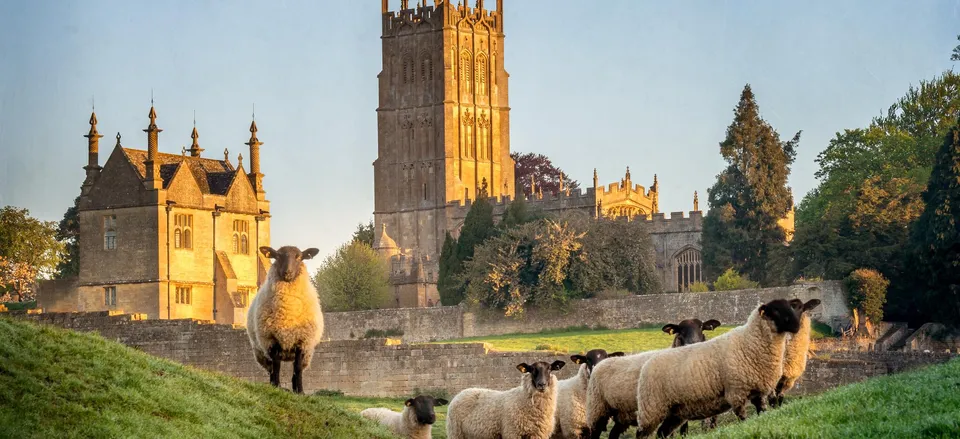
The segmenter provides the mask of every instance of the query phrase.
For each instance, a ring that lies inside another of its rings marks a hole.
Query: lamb
[[[647,360],[660,351],[650,351],[617,358],[610,358],[597,365],[592,372],[587,388],[587,399],[586,422],[590,429],[592,439],[598,439],[605,430],[610,418],[614,418],[614,425],[609,434],[609,439],[617,439],[629,427],[636,424],[637,399],[636,394],[636,383],[641,369]],[[689,319],[676,324],[665,325],[662,329],[665,333],[674,335],[673,348],[701,342],[705,339],[703,330],[712,330],[719,326],[720,322],[716,320],[708,320],[705,324],[697,319]]]
[[[583,438],[590,431],[586,422],[586,395],[587,387],[592,370],[599,363],[608,357],[624,357],[624,352],[616,352],[608,354],[604,349],[589,350],[585,355],[574,355],[570,357],[573,363],[581,365],[576,376],[558,382],[558,395],[555,427],[552,437],[557,439],[568,438]]]
[[[746,403],[752,401],[759,414],[765,410],[766,398],[774,389],[783,372],[782,362],[787,333],[796,334],[800,328],[799,318],[786,300],[778,299],[761,305],[752,312],[746,324],[708,341],[658,352],[646,361],[640,372],[636,389],[638,420],[637,438],[647,437],[659,426],[658,437],[666,437],[687,420],[706,419],[732,409],[741,420],[746,419]]]
[[[800,328],[797,333],[788,337],[786,342],[783,363],[783,373],[774,392],[769,399],[771,407],[781,407],[784,397],[784,393],[792,388],[805,371],[810,343],[810,337],[812,322],[809,312],[816,308],[822,302],[818,299],[812,299],[804,303],[797,298],[790,301],[791,306],[800,318]]]
[[[412,439],[431,439],[432,427],[436,420],[434,407],[448,404],[446,400],[425,395],[420,395],[405,401],[403,412],[398,412],[385,408],[369,408],[360,412],[361,416],[374,420],[385,426],[400,437]]]
[[[268,271],[266,281],[260,288],[250,305],[247,317],[247,334],[257,362],[268,371],[271,385],[280,387],[280,367],[282,361],[293,361],[292,387],[295,393],[303,394],[302,373],[308,369],[316,346],[320,341],[324,328],[322,311],[317,293],[309,279],[304,260],[312,259],[320,250],[311,247],[302,252],[295,246],[284,246],[277,250],[265,246],[258,249],[266,256],[275,260]]]
[[[465,389],[456,395],[450,403],[447,415],[447,439],[489,439],[508,438],[549,439],[554,427],[557,402],[557,379],[553,372],[561,370],[565,362],[558,360],[552,363],[536,362],[531,365],[524,363],[517,365],[517,369],[523,374],[520,386],[506,391],[500,391],[478,388]]]

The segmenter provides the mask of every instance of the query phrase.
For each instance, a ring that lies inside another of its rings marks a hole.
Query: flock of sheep
[[[720,321],[691,319],[662,327],[664,332],[675,336],[671,348],[628,355],[597,349],[569,358],[580,367],[576,376],[559,381],[553,373],[565,367],[565,361],[522,363],[516,366],[521,375],[520,386],[504,391],[476,388],[464,389],[450,401],[423,395],[406,400],[402,413],[383,408],[364,409],[360,415],[377,421],[406,438],[429,438],[436,418],[433,407],[449,404],[446,429],[449,439],[523,438],[536,439],[561,438],[599,438],[612,418],[614,424],[608,437],[616,439],[630,426],[637,426],[637,438],[648,437],[656,431],[658,437],[667,437],[679,428],[684,435],[689,420],[702,420],[709,429],[715,426],[717,416],[731,410],[741,420],[745,419],[748,403],[759,413],[782,404],[783,397],[805,370],[810,341],[811,321],[809,312],[821,303],[817,298],[809,301],[777,299],[756,307],[745,324],[707,341],[702,331],[716,329]],[[302,376],[323,333],[323,319],[318,299],[302,261],[313,257],[319,252],[313,248],[302,251],[288,245],[277,250],[263,246],[259,250],[274,261],[264,283],[251,304],[248,314],[247,331],[257,362],[269,372],[271,385],[279,386],[280,364],[284,361],[293,361],[293,391],[303,393]]]

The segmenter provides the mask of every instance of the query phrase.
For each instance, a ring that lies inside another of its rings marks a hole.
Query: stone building
[[[244,323],[248,304],[264,279],[270,263],[257,249],[270,243],[270,216],[260,168],[260,146],[255,121],[250,124],[249,156],[250,171],[244,170],[242,153],[233,166],[225,149],[223,160],[202,157],[197,128],[193,127],[191,147],[176,154],[160,153],[156,109],[150,108],[146,150],[122,147],[120,133],[105,165],[99,166],[99,135],[96,114],[91,114],[88,138],[88,162],[79,202],[79,276],[74,279],[47,282],[41,286],[38,298],[40,307],[47,311],[92,311],[121,310],[128,313],[143,313],[152,319],[196,318],[226,323]]]
[[[503,0],[496,0],[496,10],[486,10],[484,0],[476,0],[474,8],[465,3],[437,0],[428,6],[424,0],[411,8],[408,0],[400,0],[400,10],[391,12],[388,0],[382,0],[382,70],[379,74],[378,156],[374,163],[376,248],[389,262],[397,307],[431,306],[440,302],[437,290],[438,261],[446,231],[457,237],[471,203],[483,187],[493,200],[497,216],[515,196],[514,164],[510,156],[508,74],[505,68]],[[657,265],[665,291],[685,291],[692,282],[703,281],[699,244],[703,218],[695,196],[693,212],[673,212],[668,220],[659,210],[658,185],[656,175],[649,189],[633,183],[628,167],[623,180],[602,187],[594,171],[593,187],[574,193],[562,189],[560,194],[521,194],[534,208],[549,212],[575,208],[599,216],[638,218],[648,222],[656,250]],[[782,224],[792,234],[792,211]]]

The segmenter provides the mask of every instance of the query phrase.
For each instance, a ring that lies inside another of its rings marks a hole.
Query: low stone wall
[[[403,331],[402,340],[409,343],[446,340],[466,337],[500,335],[512,333],[530,333],[584,325],[620,329],[633,328],[643,324],[659,324],[692,318],[717,319],[726,324],[742,324],[759,303],[781,298],[820,299],[823,304],[812,312],[813,318],[838,328],[849,320],[849,311],[841,284],[838,280],[773,288],[704,293],[680,293],[647,295],[608,300],[590,299],[573,302],[568,312],[531,310],[521,319],[509,318],[493,313],[474,313],[458,307],[408,308],[353,312],[325,313],[326,338],[330,340],[360,339],[369,331]]]
[[[467,387],[479,386],[496,389],[506,389],[519,384],[520,375],[515,366],[522,362],[565,360],[569,364],[558,374],[562,379],[571,376],[576,369],[567,356],[557,356],[542,352],[491,352],[482,344],[401,344],[397,341],[381,339],[356,341],[335,341],[322,343],[315,353],[311,368],[305,372],[304,386],[307,393],[323,389],[343,391],[347,395],[389,397],[403,396],[425,390],[440,390],[452,395]],[[267,373],[255,362],[244,330],[230,326],[191,320],[146,320],[144,315],[118,315],[107,312],[93,313],[34,313],[14,312],[16,317],[76,330],[97,332],[106,339],[119,342],[151,354],[188,365],[253,381],[267,382]],[[842,352],[809,360],[807,374],[797,388],[798,393],[813,393],[876,376],[949,360],[949,354]],[[286,363],[283,369],[283,384],[289,388],[291,367]]]

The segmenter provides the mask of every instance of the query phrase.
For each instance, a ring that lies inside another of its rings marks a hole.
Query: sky
[[[125,147],[145,149],[151,92],[155,100],[162,152],[175,153],[190,145],[194,114],[205,156],[219,158],[227,147],[234,164],[238,153],[247,154],[248,128],[255,103],[266,192],[271,203],[273,244],[320,248],[320,260],[350,238],[358,223],[373,218],[373,163],[377,153],[377,75],[381,69],[380,6],[377,1],[182,1],[160,2],[109,0],[20,1],[0,3],[0,205],[24,207],[43,220],[59,220],[77,195],[85,174],[87,121],[94,101],[103,138],[100,159],[103,165],[119,130]],[[648,187],[658,174],[661,212],[690,211],[694,191],[701,193],[701,208],[706,208],[706,192],[725,165],[718,150],[744,84],[751,84],[762,114],[786,141],[799,130],[804,131],[790,180],[797,201],[817,184],[815,158],[839,130],[865,126],[912,86],[956,66],[949,59],[960,29],[960,0],[803,2],[689,0],[682,2],[505,0],[505,65],[510,77],[511,150],[543,153],[584,187],[590,186],[594,167],[602,184],[619,181],[629,165],[633,181]]]

